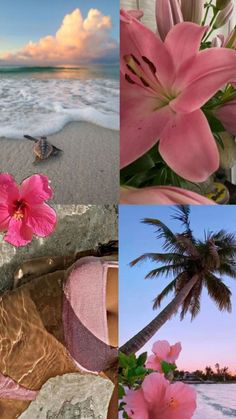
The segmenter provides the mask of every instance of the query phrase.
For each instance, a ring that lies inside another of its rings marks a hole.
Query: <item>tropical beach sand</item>
[[[0,138],[0,172],[10,172],[20,184],[25,177],[32,175],[32,173],[42,173],[48,176],[55,193],[53,201],[60,204],[70,204],[74,203],[85,204],[109,204],[118,202],[119,167],[119,132],[85,122],[73,122],[64,127],[63,130],[55,134],[48,136],[48,140],[53,144],[63,150],[63,154],[33,165],[34,158],[32,149],[33,150],[34,143],[27,140]]]

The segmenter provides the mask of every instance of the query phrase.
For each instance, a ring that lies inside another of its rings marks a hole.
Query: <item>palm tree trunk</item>
[[[143,347],[153,336],[172,316],[177,311],[188,295],[190,291],[197,282],[199,277],[198,275],[194,275],[192,278],[185,286],[166,307],[145,327],[137,334],[122,346],[119,350],[123,353],[127,355],[131,353],[135,353]]]

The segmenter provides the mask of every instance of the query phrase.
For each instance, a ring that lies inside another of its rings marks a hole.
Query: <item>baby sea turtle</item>
[[[33,150],[35,156],[35,160],[34,162],[45,160],[52,156],[56,156],[58,153],[62,152],[62,150],[53,145],[48,141],[47,142],[47,137],[42,137],[38,139],[28,135],[24,135],[24,138],[35,142],[35,144]]]

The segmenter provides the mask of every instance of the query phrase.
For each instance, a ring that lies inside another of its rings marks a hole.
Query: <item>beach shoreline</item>
[[[83,204],[114,204],[118,202],[119,166],[119,132],[86,122],[70,122],[60,131],[48,136],[48,140],[57,147],[64,151],[58,156],[52,157],[47,160],[34,164],[34,156],[33,151],[34,143],[24,139],[13,139],[2,137],[0,139],[1,154],[0,163],[0,172],[7,172],[12,174],[18,183],[21,183],[23,179],[35,173],[43,173],[49,177],[54,193],[53,202],[57,204],[72,204],[76,202]]]

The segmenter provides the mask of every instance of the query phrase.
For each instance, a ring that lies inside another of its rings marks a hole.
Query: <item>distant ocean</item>
[[[119,129],[119,70],[118,65],[94,65],[85,67],[0,67],[0,136],[11,138],[21,138],[23,134],[40,135],[47,135],[59,131],[68,123],[72,121],[84,121],[96,124],[106,128]]]
[[[224,419],[236,417],[236,384],[201,384],[194,386],[196,390],[198,395],[197,402],[197,410],[192,419]]]

